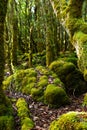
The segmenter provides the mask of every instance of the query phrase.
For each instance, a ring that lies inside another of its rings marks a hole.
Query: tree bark
[[[7,6],[8,0],[0,0],[0,89],[1,87],[4,75],[4,23],[7,9]]]
[[[70,37],[72,44],[76,50],[76,51],[78,58],[78,66],[80,70],[83,74],[86,81],[87,81],[87,23],[84,22],[82,18],[82,10],[83,4],[85,0],[69,0],[68,5],[66,1],[67,0],[56,1],[58,0],[50,0],[57,17],[59,18],[62,24],[66,29]]]

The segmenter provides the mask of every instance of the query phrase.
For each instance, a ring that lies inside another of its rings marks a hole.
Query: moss
[[[55,130],[53,129],[58,130],[86,130],[87,128],[87,113],[85,112],[69,112],[65,114],[64,114],[61,116],[56,120],[52,122],[49,128],[49,130]]]
[[[44,99],[43,98],[43,94],[44,90],[41,88],[32,88],[31,90],[31,94],[34,99],[38,101],[42,100],[41,101]]]
[[[84,78],[87,82],[87,68],[84,72]]]
[[[67,93],[77,95],[75,96],[82,94],[87,91],[87,82],[84,80],[83,75],[77,68],[76,70],[75,70],[67,75],[65,78],[65,86]]]
[[[45,102],[51,106],[58,107],[62,105],[64,105],[68,103],[69,103],[69,98],[63,88],[57,86],[53,84],[49,84],[51,85],[48,85],[44,93]]]
[[[29,68],[31,69],[26,69],[25,71],[26,75],[27,73],[29,77],[34,77],[35,76],[36,78],[37,74],[37,73],[34,68]]]
[[[31,89],[35,87],[35,83],[32,82],[26,85],[26,86],[22,88],[22,93],[29,94],[31,93]]]
[[[78,65],[81,72],[84,73],[84,72],[87,68],[87,57],[86,59],[87,55],[87,43],[86,45],[87,41],[87,34],[84,33],[80,31],[75,33],[73,38],[74,42],[73,43],[76,49],[78,57]]]
[[[62,81],[58,78],[55,78],[53,81],[54,84],[64,88],[64,86],[63,82],[60,82]]]
[[[41,76],[37,84],[37,86],[42,88],[46,86],[48,83],[48,77],[46,76]]]
[[[46,68],[42,66],[37,66],[36,69],[38,72],[39,70],[41,74],[46,75],[48,76],[48,74],[49,76],[51,72]]]
[[[68,51],[64,52],[60,52],[60,54],[58,58],[58,60],[62,60],[66,62],[70,62],[76,65],[77,67],[77,56],[75,50],[74,52]]]
[[[0,116],[0,130],[14,130],[14,120],[12,116]]]
[[[73,63],[69,62],[65,62],[61,60],[60,61],[56,61],[52,62],[50,66],[49,67],[50,69],[56,73],[61,80],[62,81],[64,82],[66,76],[70,73],[75,70],[75,65]]]
[[[26,117],[27,118],[23,119],[22,123],[22,127],[21,130],[30,130],[34,127],[34,123],[33,122],[30,118]]]
[[[29,130],[34,127],[34,123],[33,122],[30,118],[29,115],[30,117],[30,112],[28,108],[27,104],[24,98],[19,98],[17,101],[16,105],[18,110],[17,110],[19,118],[20,116],[21,122],[21,127],[22,125],[21,130],[28,130],[29,128]]]
[[[24,98],[19,98],[17,101],[16,105],[18,109],[18,115],[22,120],[24,117],[28,117],[29,115],[29,111],[27,105],[27,104]]]
[[[86,93],[83,100],[83,106],[87,106],[87,93]]]
[[[6,79],[3,81],[3,89],[6,90],[9,86],[12,81],[13,77],[13,75],[10,76]]]
[[[28,83],[33,83],[31,82],[35,83],[36,81],[36,77],[32,77],[34,76],[28,78]]]
[[[11,103],[10,99],[9,99],[4,95],[3,94],[4,98],[2,96],[2,99],[0,99],[0,116],[7,115],[9,116],[13,114],[12,104]]]

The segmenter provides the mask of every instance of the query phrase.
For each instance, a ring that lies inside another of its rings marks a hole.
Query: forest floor
[[[87,111],[87,109],[82,106],[83,98],[84,95],[82,95],[79,97],[70,96],[71,101],[70,105],[63,106],[59,108],[53,109],[55,108],[48,108],[50,107],[43,104],[44,103],[34,101],[30,95],[23,95],[22,93],[18,93],[13,91],[14,92],[10,91],[6,91],[6,95],[10,98],[12,99],[10,100],[15,99],[16,99],[16,100],[21,97],[25,98],[26,101],[28,105],[29,109],[31,113],[31,118],[34,122],[35,126],[32,130],[48,130],[50,123],[61,115],[67,112],[72,111]],[[17,115],[17,109],[15,103],[17,102],[13,102],[12,105],[14,110],[15,126],[15,130],[20,130],[20,120]]]

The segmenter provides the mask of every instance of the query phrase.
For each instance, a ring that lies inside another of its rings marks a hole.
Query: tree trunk
[[[4,73],[4,23],[7,9],[7,4],[8,0],[5,1],[1,0],[0,1],[0,89],[2,84]]]
[[[8,0],[0,0],[0,106],[1,108],[1,104],[3,106],[4,110],[2,109],[3,110],[0,109],[0,116],[6,113],[3,113],[5,112],[3,111],[8,108],[6,108],[7,106],[6,107],[7,102],[6,104],[6,99],[2,89],[2,83],[4,76],[4,25],[5,19],[7,8],[7,6]]]
[[[70,0],[67,5],[67,3],[66,0],[56,1],[58,0],[50,0],[55,12],[56,12],[57,17],[61,19],[60,20],[62,24],[66,29],[70,36],[72,43],[72,44],[76,50],[76,51],[78,58],[78,66],[80,70],[83,74],[86,81],[87,81],[87,23],[84,22],[82,18],[82,10],[83,4],[85,0]],[[60,11],[61,8],[62,10]],[[62,8],[61,7],[62,5]]]

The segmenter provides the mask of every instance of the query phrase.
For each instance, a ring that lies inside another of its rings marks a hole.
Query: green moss
[[[58,107],[62,105],[64,105],[68,103],[69,103],[69,99],[66,93],[63,88],[57,86],[53,84],[49,84],[51,85],[48,85],[44,93],[45,102],[51,106]]]
[[[4,100],[2,96],[2,101],[0,101],[0,116],[7,115],[9,116],[13,114],[13,111],[11,102],[4,94]]]
[[[0,116],[0,130],[14,130],[14,120],[12,116]]]
[[[41,76],[37,84],[37,86],[42,88],[46,86],[48,83],[48,77],[46,76]]]
[[[87,68],[84,72],[84,78],[87,82]]]
[[[12,81],[13,77],[13,75],[10,76],[6,79],[3,81],[3,89],[5,89],[6,90],[9,86]]]
[[[17,110],[19,118],[21,119],[21,127],[22,125],[21,130],[31,130],[34,126],[34,125],[33,121],[29,118],[30,114],[30,112],[28,108],[27,104],[24,98],[19,98],[17,101],[16,105],[18,110]]]
[[[67,93],[77,95],[75,96],[85,93],[87,90],[87,81],[86,83],[83,77],[83,74],[77,69],[67,75],[65,78],[65,86]]]
[[[27,118],[23,119],[22,123],[22,127],[21,130],[30,130],[34,127],[34,123],[33,122],[30,118],[26,117]]]
[[[86,45],[87,41],[87,34],[84,33],[80,31],[78,32],[76,32],[73,38],[74,42],[73,44],[75,44],[76,52],[77,50],[78,60],[78,65],[81,72],[84,73],[84,72],[87,68],[87,57],[86,59],[87,55],[87,43]],[[78,44],[78,45],[77,46],[77,44]]]
[[[40,70],[44,69],[44,67],[39,65],[39,66],[36,67],[37,72],[38,71],[42,71]]]
[[[26,69],[25,71],[26,75],[27,73],[29,77],[34,77],[35,76],[36,78],[37,74],[37,73],[34,68],[29,68],[31,69]]]
[[[80,29],[79,30],[86,34],[87,34],[87,23],[85,22],[84,22],[80,25]]]
[[[86,93],[83,100],[83,106],[87,106],[87,93]]]
[[[52,62],[50,66],[49,67],[50,69],[56,73],[61,80],[62,81],[64,82],[66,76],[70,73],[75,70],[75,65],[73,63],[69,62],[65,62],[61,60],[60,61],[56,61]]]
[[[58,78],[55,78],[53,81],[54,84],[64,88],[64,86],[63,82],[60,82],[62,81]]]
[[[28,117],[29,115],[29,111],[27,105],[27,104],[24,98],[19,98],[17,101],[16,105],[18,109],[18,115],[22,120],[24,117]]]
[[[34,99],[38,101],[40,101],[41,99],[41,102],[43,98],[43,94],[44,90],[41,88],[32,88],[31,90],[31,94]]]
[[[82,44],[86,42],[87,40],[87,34],[84,33],[80,31],[79,31],[77,32],[76,32],[73,38],[73,40],[78,40],[80,45],[81,44]]]
[[[31,89],[34,88],[36,84],[32,82],[26,85],[26,86],[22,88],[22,92],[26,94],[30,94],[31,93]]]
[[[49,76],[51,72],[46,68],[43,66],[37,66],[36,69],[38,72],[39,70],[41,74],[46,75],[48,76],[48,74]]]
[[[36,81],[36,77],[32,77],[34,76],[28,78],[28,83],[33,83],[31,82],[35,83]]]
[[[56,120],[52,122],[49,128],[49,130],[86,130],[87,128],[87,113],[83,112],[69,112],[65,114],[64,114],[61,116]]]

